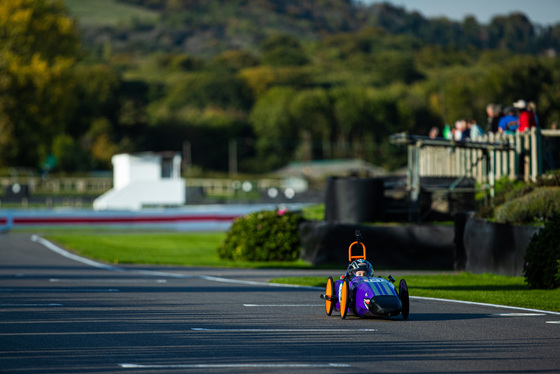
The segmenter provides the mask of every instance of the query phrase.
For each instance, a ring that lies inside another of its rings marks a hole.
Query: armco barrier
[[[1,232],[10,230],[13,226],[13,218],[12,214],[6,214],[4,217],[0,216],[0,234]]]
[[[4,216],[0,211],[0,232],[12,229],[38,227],[97,227],[125,229],[143,229],[147,228],[160,229],[168,229],[180,231],[191,231],[195,230],[206,231],[218,231],[227,230],[235,218],[241,214],[211,212],[207,213],[193,213],[135,212],[119,212],[101,213],[93,211],[55,212],[35,212],[23,211]]]
[[[173,209],[146,209],[138,211],[100,211],[72,209],[60,210],[0,210],[0,227],[11,228],[39,227],[43,226],[86,227],[134,228],[157,228],[184,231],[223,231],[229,228],[234,219],[253,212],[263,210],[273,210],[279,208],[273,204],[233,204],[227,205],[189,206]],[[300,210],[304,204],[288,204],[284,206],[290,210]]]

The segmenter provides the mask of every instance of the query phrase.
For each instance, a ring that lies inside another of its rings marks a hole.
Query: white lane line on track
[[[155,364],[151,365],[141,364],[130,364],[126,363],[124,364],[119,364],[120,367],[126,369],[159,369],[182,368],[210,368],[218,369],[237,368],[327,368],[331,367],[336,368],[347,368],[352,366],[349,364],[339,363],[317,364],[181,364],[159,365]]]
[[[542,313],[554,315],[560,315],[560,313],[558,312],[549,311],[534,309],[518,307],[495,304],[493,304],[476,302],[457,300],[437,298],[428,297],[410,296],[410,299],[426,300],[430,300],[462,304],[483,306],[488,307],[488,306],[497,308],[510,309],[524,311],[529,312]]]
[[[560,321],[546,321],[547,324],[560,324]]]
[[[377,332],[377,329],[250,329],[252,328],[244,329],[219,329],[197,328],[191,328],[192,331],[211,332]]]
[[[85,283],[83,282],[92,283],[167,283],[167,280],[163,279],[155,279],[157,280],[149,279],[136,279],[132,280],[128,279],[88,279],[84,281],[83,279],[63,279],[51,278],[48,282],[55,283]]]
[[[243,306],[248,307],[321,307],[325,305],[323,304],[243,304]]]
[[[281,287],[296,288],[307,289],[320,290],[324,290],[324,288],[320,287],[305,286],[299,285],[282,284],[274,283],[265,283],[253,281],[241,280],[232,279],[210,276],[206,276],[202,275],[204,276],[199,276],[199,278],[212,281],[224,283],[242,284],[249,285],[260,285],[258,286],[266,285],[272,287]]]
[[[67,288],[63,289],[55,288],[0,288],[0,292],[64,292],[68,293],[75,292],[90,292],[94,293],[97,292],[101,293],[108,292],[120,292],[120,289],[75,289]]]
[[[189,332],[182,330],[177,331],[163,330],[137,330],[133,331],[127,330],[125,331],[83,331],[67,332],[63,331],[51,332],[39,332],[37,331],[24,333],[16,332],[10,333],[6,333],[0,332],[0,336],[9,336],[13,337],[24,336],[60,336],[87,336],[91,335],[94,336],[101,335],[99,336],[118,335],[143,335],[152,334],[160,336],[161,335],[169,335],[174,334],[178,335],[183,336]],[[51,323],[50,321],[47,323]]]
[[[142,270],[135,269],[133,270],[129,270],[120,267],[104,264],[73,254],[59,247],[45,239],[37,235],[32,235],[31,240],[40,244],[41,244],[50,250],[64,257],[93,267],[111,271],[122,272],[127,271],[152,276],[160,276],[180,278],[193,278],[193,276],[158,271]]]
[[[133,272],[134,273],[146,275],[151,276],[160,276],[175,278],[187,279],[196,278],[196,276],[166,272],[158,271],[144,270],[130,269],[126,269],[122,268],[121,271]]]
[[[13,303],[15,304],[0,304],[0,307],[48,307],[53,306],[60,307],[64,305],[62,304],[53,303],[45,304],[19,304]]]
[[[63,256],[88,265],[112,271],[128,271],[141,274],[156,276],[160,276],[180,278],[199,278],[219,282],[241,284],[246,284],[263,286],[282,287],[307,289],[318,290],[324,290],[324,287],[317,287],[293,285],[237,280],[207,276],[191,276],[180,274],[157,271],[139,270],[130,270],[100,263],[72,254],[57,246],[47,240],[36,235],[32,235],[31,240],[39,243],[51,250]],[[560,312],[549,311],[517,307],[494,304],[492,304],[466,301],[426,297],[410,296],[411,299],[439,301],[472,305],[486,306],[531,312],[544,313],[554,315],[560,315]]]
[[[511,317],[520,317],[539,316],[543,316],[547,315],[544,313],[495,313],[490,315],[492,315],[492,316]]]
[[[71,253],[60,248],[47,240],[36,235],[32,235],[31,240],[39,243],[43,245],[52,251],[62,256],[72,260],[77,261],[90,266],[107,270],[116,271],[122,271],[121,268],[105,264],[100,263]]]

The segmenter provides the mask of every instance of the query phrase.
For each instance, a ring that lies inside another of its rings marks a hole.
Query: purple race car
[[[349,248],[349,259],[350,263],[344,276],[334,282],[332,277],[328,277],[325,294],[320,297],[325,300],[327,315],[331,316],[333,309],[339,311],[343,319],[350,313],[356,316],[380,318],[397,316],[402,313],[403,318],[407,320],[409,313],[409,296],[408,289],[405,279],[400,280],[398,292],[393,284],[396,280],[390,275],[387,280],[383,278],[373,276],[373,267],[365,258],[365,247],[361,241],[359,230],[356,234],[358,240],[352,243]],[[355,244],[360,246],[363,252],[361,256],[352,256],[352,248]]]

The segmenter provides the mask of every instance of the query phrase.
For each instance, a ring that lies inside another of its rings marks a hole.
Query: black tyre
[[[401,302],[402,306],[401,315],[402,313],[403,319],[407,319],[409,315],[409,294],[407,284],[405,280],[403,279],[402,278],[399,284],[399,298]]]
[[[340,308],[341,318],[344,319],[346,318],[348,312],[350,300],[349,283],[347,279],[345,279],[342,285],[342,287],[340,291]]]
[[[329,277],[327,281],[325,295],[326,296],[325,300],[326,312],[329,317],[332,314],[336,300],[329,299],[331,298],[335,295],[333,278]]]

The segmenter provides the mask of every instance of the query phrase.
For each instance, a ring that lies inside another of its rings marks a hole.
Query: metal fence
[[[101,194],[109,190],[113,184],[113,179],[105,177],[80,177],[58,178],[43,178],[36,176],[19,176],[17,177],[0,177],[0,185],[4,191],[9,188],[15,185],[25,186],[31,194],[37,193],[46,194],[83,194],[92,195]]]
[[[110,190],[113,186],[113,177],[54,177],[44,178],[32,175],[25,175],[21,175],[6,177],[0,177],[0,209],[12,206],[27,208],[34,206],[83,208],[90,207],[95,198]],[[261,196],[265,196],[270,189],[274,189],[280,193],[290,186],[285,186],[284,181],[280,179],[266,178],[250,180],[244,179],[198,178],[185,178],[185,185],[188,203],[198,203],[206,198],[213,199],[246,198],[257,198]]]

